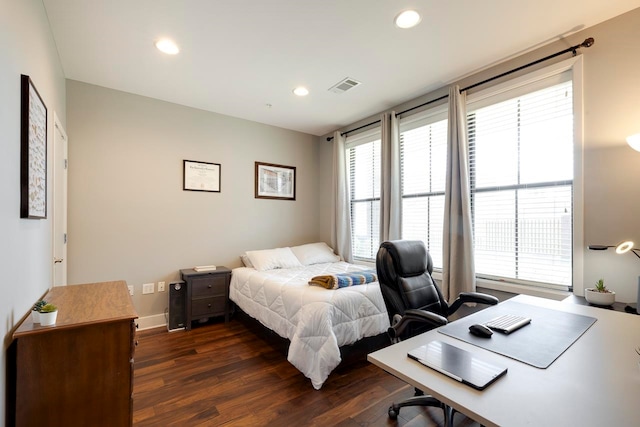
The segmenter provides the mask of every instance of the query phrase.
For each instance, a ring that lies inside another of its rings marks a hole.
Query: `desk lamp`
[[[594,250],[606,250],[609,248],[615,248],[616,254],[623,254],[628,252],[632,252],[635,255],[640,259],[640,249],[633,248],[635,242],[629,241],[625,241],[615,246],[609,245],[589,245],[587,249]],[[638,278],[638,285],[637,302],[636,309],[630,306],[625,307],[625,311],[640,314],[640,294],[640,275]]]
[[[637,134],[629,136],[626,140],[630,147],[637,151],[640,151],[640,133]]]

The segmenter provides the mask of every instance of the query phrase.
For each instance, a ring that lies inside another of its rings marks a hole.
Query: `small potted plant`
[[[47,303],[41,307],[39,311],[40,313],[40,325],[45,326],[53,325],[56,323],[57,315],[57,308],[54,304]]]
[[[611,291],[605,287],[603,279],[599,279],[596,283],[594,288],[589,288],[585,289],[585,299],[590,303],[595,305],[606,306],[612,305],[615,301],[615,292]]]
[[[32,309],[32,314],[31,312],[33,323],[40,323],[40,309],[48,303],[44,300],[38,300],[34,305]]]

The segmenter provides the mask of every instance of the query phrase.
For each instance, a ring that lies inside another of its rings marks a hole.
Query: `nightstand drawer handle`
[[[211,304],[208,304],[208,308],[211,308]]]
[[[210,284],[209,283],[208,288],[212,288],[212,285]]]

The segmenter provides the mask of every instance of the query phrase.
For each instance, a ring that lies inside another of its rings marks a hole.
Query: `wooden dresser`
[[[135,321],[137,316],[125,281],[114,281],[52,288],[44,298],[58,307],[57,323],[52,326],[41,326],[32,322],[30,315],[20,324],[14,333],[8,356],[9,370],[8,386],[9,390],[8,425],[25,426],[45,425],[52,426],[132,426],[133,357],[135,346]]]

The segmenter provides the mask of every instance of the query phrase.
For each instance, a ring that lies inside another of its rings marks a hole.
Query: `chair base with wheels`
[[[388,417],[394,420],[398,419],[399,412],[402,407],[411,406],[427,406],[436,407],[440,408],[445,409],[445,405],[435,398],[431,396],[425,396],[423,392],[416,388],[415,391],[415,395],[398,403],[392,403],[388,410]]]
[[[376,257],[376,267],[381,290],[391,322],[391,327],[387,330],[393,344],[394,343],[444,325],[448,323],[448,317],[465,303],[477,303],[494,305],[500,302],[494,296],[475,292],[463,292],[449,305],[431,276],[433,269],[432,260],[422,241],[399,240],[397,241],[386,241],[381,244]],[[401,402],[393,403],[387,412],[391,419],[397,419],[401,408],[408,406],[427,406],[443,408],[446,427],[452,425],[455,411],[432,396],[426,395],[416,388],[416,395]]]

